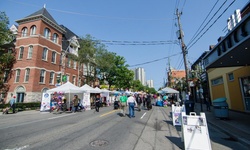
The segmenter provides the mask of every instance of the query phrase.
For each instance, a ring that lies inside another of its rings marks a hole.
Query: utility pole
[[[186,46],[184,42],[184,36],[183,34],[181,25],[180,20],[180,15],[183,13],[179,13],[177,8],[176,13],[178,20],[179,32],[178,39],[180,39],[181,43],[181,45],[183,56],[185,69],[186,79],[187,90],[190,91],[190,89],[188,81],[188,70],[186,57],[187,53]]]

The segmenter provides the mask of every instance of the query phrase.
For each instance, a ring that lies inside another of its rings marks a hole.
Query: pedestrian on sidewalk
[[[205,102],[207,110],[207,111],[211,111],[210,106],[210,102],[208,96],[206,94],[205,98]]]
[[[126,110],[127,106],[126,108],[127,104],[127,101],[128,99],[126,95],[124,94],[126,93],[123,93],[119,100],[120,100],[120,103],[121,113],[124,118],[126,115]]]
[[[13,96],[10,100],[10,107],[12,110],[14,114],[15,112],[15,103],[16,99],[15,101],[16,96]]]
[[[127,101],[127,105],[129,106],[129,117],[132,118],[130,117],[135,117],[134,108],[136,105],[137,107],[137,103],[135,98],[132,93],[131,95],[130,93],[130,95]]]

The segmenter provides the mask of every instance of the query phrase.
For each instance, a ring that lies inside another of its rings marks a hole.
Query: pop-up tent
[[[169,87],[166,87],[157,92],[160,92],[170,94],[177,94],[180,92],[176,90]]]
[[[60,92],[67,93],[69,97],[68,96],[69,106],[70,108],[70,104],[71,96],[69,95],[74,94],[81,94],[86,91],[84,91],[84,90],[79,87],[76,86],[68,81],[67,83],[61,85],[61,86],[48,90],[47,89],[47,93],[51,93],[50,94],[57,92]],[[81,97],[80,95],[79,97]]]

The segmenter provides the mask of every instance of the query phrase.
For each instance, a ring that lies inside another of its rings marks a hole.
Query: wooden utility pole
[[[187,52],[186,46],[184,42],[184,36],[183,34],[181,25],[180,20],[180,15],[183,13],[179,13],[177,8],[176,13],[178,20],[179,31],[178,40],[179,38],[181,42],[181,46],[183,55],[184,64],[185,68],[186,79],[187,91],[191,91],[190,90],[188,79],[188,71],[187,62],[186,58]]]

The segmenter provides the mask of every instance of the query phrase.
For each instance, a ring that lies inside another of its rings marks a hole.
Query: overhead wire
[[[197,34],[200,30],[203,25],[212,12],[219,1],[219,0],[216,1],[216,2],[211,9],[201,24],[191,39],[187,45],[188,46],[193,40],[196,36]]]
[[[206,29],[207,30],[203,32],[201,36],[189,47],[186,49],[188,50],[201,39],[202,36],[203,37],[208,30],[217,22],[220,17],[221,19],[221,17],[229,8],[230,6],[231,8],[232,4],[236,1],[234,0],[235,1],[231,2],[229,6],[216,18],[216,20]]]
[[[190,44],[191,46],[191,43],[195,41],[195,40],[202,32],[209,24],[211,21],[217,14],[222,8],[225,4],[227,1],[228,0],[225,0],[221,6],[219,8],[208,21],[205,25],[193,39],[192,37],[192,41],[191,39],[187,46],[187,48]]]

